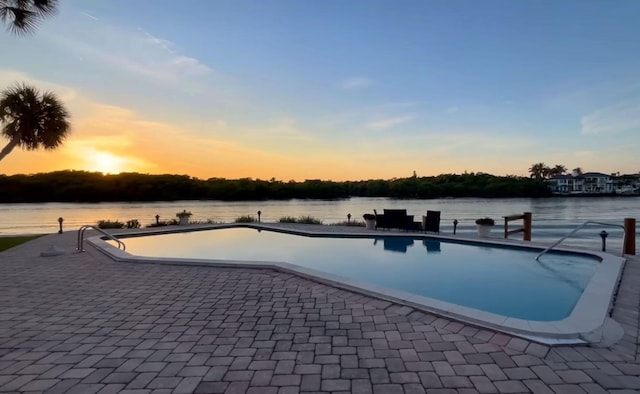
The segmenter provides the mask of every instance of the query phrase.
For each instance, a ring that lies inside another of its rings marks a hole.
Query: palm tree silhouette
[[[19,35],[31,33],[37,28],[38,24],[42,18],[49,16],[55,13],[57,9],[58,0],[0,0],[0,20],[4,23],[8,24],[8,30],[13,33]]]
[[[550,169],[543,162],[539,162],[541,163],[532,164],[528,171],[529,171],[531,175],[529,176],[532,178],[539,179],[546,178],[548,175]]]
[[[69,119],[70,115],[63,105],[52,92],[39,92],[36,88],[23,84],[0,91],[0,124],[2,124],[1,134],[9,139],[9,143],[0,151],[0,161],[6,156],[18,145],[27,150],[35,150],[39,148],[51,150],[60,146],[71,129]]]

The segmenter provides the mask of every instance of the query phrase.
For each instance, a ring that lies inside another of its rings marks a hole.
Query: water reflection
[[[409,246],[411,246],[414,244],[414,240],[412,238],[402,237],[384,237],[380,238],[374,238],[374,242],[373,245],[377,245],[378,241],[382,239],[384,250],[393,252],[406,253]]]
[[[380,240],[383,244],[383,249],[390,252],[407,253],[410,246],[414,245],[415,239],[407,237],[376,237],[374,240],[373,245],[377,245]],[[441,253],[441,243],[439,240],[431,239],[422,239],[422,244],[428,253]]]
[[[441,251],[441,242],[437,240],[433,239],[423,239],[422,242],[425,247],[427,251],[427,253],[440,253]]]

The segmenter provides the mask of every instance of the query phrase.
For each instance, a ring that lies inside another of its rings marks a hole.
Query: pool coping
[[[625,258],[606,253],[562,247],[553,250],[592,256],[600,260],[600,264],[593,274],[584,291],[569,316],[561,320],[544,322],[513,318],[381,286],[374,285],[285,262],[270,261],[175,258],[136,256],[122,250],[104,241],[103,236],[95,236],[87,239],[88,243],[114,260],[121,262],[199,265],[225,267],[271,269],[282,272],[290,273],[336,287],[406,305],[421,310],[475,325],[519,336],[549,345],[557,344],[598,342],[602,336],[602,330],[612,308],[615,294],[625,262]],[[414,232],[384,232],[367,230],[344,232],[334,231],[314,231],[314,225],[304,228],[252,223],[234,223],[209,225],[176,229],[157,229],[123,233],[113,235],[129,237],[231,228],[249,228],[275,231],[304,236],[371,237],[383,235],[387,237],[413,237],[419,239],[433,239],[463,243],[480,244],[541,250],[546,246],[527,242],[494,238],[477,238],[458,236],[436,235]]]

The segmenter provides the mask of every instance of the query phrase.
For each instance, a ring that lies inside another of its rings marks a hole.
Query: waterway
[[[492,199],[468,198],[420,200],[411,199],[403,200],[383,198],[355,198],[336,200],[326,200],[244,201],[240,202],[218,201],[132,202],[104,203],[50,203],[28,204],[0,204],[0,236],[20,234],[53,233],[58,231],[58,218],[62,216],[64,231],[74,230],[85,224],[95,224],[98,220],[126,221],[136,219],[144,226],[154,222],[157,214],[161,220],[175,219],[177,213],[186,210],[193,214],[191,219],[196,221],[233,222],[237,217],[250,215],[257,218],[257,211],[261,212],[261,222],[274,222],[285,216],[294,217],[311,216],[329,224],[346,221],[349,213],[353,219],[361,220],[364,213],[380,212],[385,208],[407,209],[409,214],[419,218],[429,210],[441,211],[441,232],[453,233],[453,220],[458,220],[457,232],[462,234],[475,232],[475,219],[482,217],[492,217],[496,222],[493,232],[494,236],[502,236],[502,216],[529,212],[533,214],[533,241],[552,242],[586,221],[596,221],[622,225],[624,218],[640,218],[640,197],[555,197],[548,198]],[[579,232],[565,243],[599,250],[601,246],[600,231],[608,231],[607,247],[620,249],[622,241],[622,228],[593,226]]]

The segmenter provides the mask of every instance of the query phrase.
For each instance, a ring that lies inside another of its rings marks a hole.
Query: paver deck
[[[548,347],[522,339],[483,329],[277,271],[176,265],[117,263],[91,248],[85,253],[74,253],[75,232],[48,236],[0,253],[0,392],[97,393],[385,393],[565,393],[640,392],[640,362],[638,350],[638,326],[640,298],[640,259],[628,260],[612,317],[625,328],[625,338],[608,348],[578,346]],[[66,250],[64,256],[40,257],[40,252],[53,244]]]

